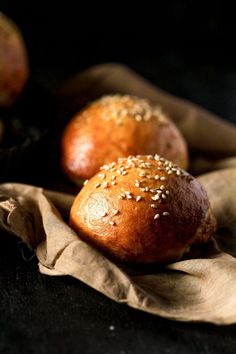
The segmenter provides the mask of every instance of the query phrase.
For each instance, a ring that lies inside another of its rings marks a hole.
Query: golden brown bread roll
[[[105,96],[89,105],[83,110],[74,116],[66,128],[62,140],[62,165],[65,172],[72,180],[78,183],[82,179],[88,179],[98,172],[100,166],[113,161],[121,157],[140,154],[144,155],[157,153],[174,162],[183,168],[187,168],[188,157],[186,144],[180,132],[171,120],[156,106],[151,106],[147,100],[131,96],[112,95],[114,96]]]
[[[206,243],[216,228],[216,221],[211,211],[207,194],[198,181],[193,177],[173,163],[156,155],[119,158],[117,163],[114,162],[101,167],[101,171],[89,180],[84,186],[76,198],[72,206],[70,216],[70,223],[72,227],[84,241],[90,243],[115,258],[122,261],[140,263],[168,263],[179,259],[193,243]]]
[[[29,73],[28,70],[28,60],[24,42],[20,32],[14,23],[6,16],[0,13],[0,106],[4,107],[11,105],[22,91],[28,78]]]

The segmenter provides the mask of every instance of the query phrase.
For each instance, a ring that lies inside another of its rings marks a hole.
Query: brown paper
[[[212,161],[211,159],[201,162],[202,156],[195,166],[197,174],[200,170],[211,170],[215,168],[219,170],[200,176],[199,179],[207,190],[213,209],[218,221],[218,229],[213,241],[201,247],[196,247],[182,260],[164,267],[144,269],[125,267],[112,262],[96,250],[82,241],[68,225],[67,220],[70,207],[74,197],[66,194],[47,191],[35,187],[17,184],[0,184],[0,228],[19,237],[31,247],[35,249],[39,262],[40,272],[49,275],[70,275],[78,279],[114,300],[153,314],[180,321],[206,321],[218,324],[236,323],[236,242],[236,165],[233,156],[236,152],[236,128],[220,120],[204,110],[159,91],[135,74],[120,66],[110,65],[97,67],[77,78],[75,82],[80,82],[79,88],[80,98],[111,92],[131,93],[149,98],[158,103],[165,105],[165,109],[172,113],[188,140],[189,145],[201,151],[228,156],[226,160]],[[78,88],[68,89],[74,85],[65,87],[63,96],[67,102],[73,102],[72,93]],[[205,129],[211,129],[211,138],[207,139],[208,131]],[[93,85],[96,80],[96,85],[94,90]]]

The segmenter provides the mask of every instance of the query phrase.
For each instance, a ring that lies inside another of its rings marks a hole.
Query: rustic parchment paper
[[[184,321],[205,321],[217,324],[230,324],[236,322],[236,257],[236,206],[236,152],[236,128],[195,105],[173,97],[154,87],[125,67],[113,64],[93,68],[77,77],[58,94],[66,112],[77,109],[85,99],[89,100],[102,94],[114,92],[129,93],[148,98],[162,105],[173,117],[185,136],[190,147],[199,152],[194,163],[195,172],[216,170],[200,176],[199,179],[207,190],[213,210],[217,218],[218,228],[213,240],[206,245],[193,248],[183,260],[164,267],[155,267],[143,269],[127,267],[112,262],[96,250],[79,239],[78,235],[67,225],[68,215],[74,196],[57,192],[47,191],[36,187],[18,184],[0,184],[0,228],[19,237],[35,250],[39,263],[40,272],[49,275],[71,275],[114,300],[144,311],[172,319]],[[205,160],[202,153],[209,157]]]

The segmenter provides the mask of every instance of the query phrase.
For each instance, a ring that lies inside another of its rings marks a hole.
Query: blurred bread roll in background
[[[160,107],[151,105],[147,100],[132,96],[126,95],[109,95],[101,98],[95,101],[76,114],[68,124],[65,129],[62,140],[62,155],[61,159],[63,169],[69,178],[78,184],[83,179],[91,178],[99,169],[102,165],[113,161],[121,157],[140,154],[144,155],[157,153],[179,165],[183,168],[187,168],[188,164],[188,155],[186,143],[180,132],[171,120],[162,111]]]
[[[24,41],[20,32],[14,22],[0,12],[0,107],[5,107],[9,106],[14,103],[17,98],[21,93],[25,85],[29,75],[28,60]]]
[[[76,198],[72,206],[70,216],[70,225],[84,241],[88,242],[112,257],[121,261],[137,263],[169,263],[180,259],[192,244],[206,243],[216,229],[216,221],[211,210],[207,194],[204,189],[196,179],[173,163],[157,155],[149,155],[124,158],[119,158],[117,162],[110,163],[101,167],[99,172],[86,183]]]

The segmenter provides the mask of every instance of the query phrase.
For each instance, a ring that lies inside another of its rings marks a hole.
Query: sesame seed
[[[160,180],[163,181],[167,179],[163,176],[164,177],[160,177]]]
[[[136,201],[139,202],[142,198],[139,194],[136,198]]]
[[[98,177],[103,179],[107,176],[105,174],[98,174]]]
[[[159,175],[155,175],[154,179],[155,177],[155,180],[157,180],[161,177]]]
[[[157,205],[153,204],[151,204],[151,207],[155,209],[157,208]]]
[[[148,190],[152,193],[156,193],[156,189],[150,189]]]
[[[126,196],[127,195],[123,193],[119,194],[121,195],[121,197],[125,198]]]
[[[169,190],[167,190],[165,191],[166,195],[169,195]]]
[[[179,176],[180,176],[181,173],[180,170],[176,170],[176,175]]]
[[[116,178],[116,176],[112,176],[112,180],[113,182]]]
[[[113,221],[109,221],[109,223],[111,226],[115,226],[117,224]]]
[[[162,190],[166,189],[165,188],[164,184],[163,186],[162,184],[159,189]]]
[[[160,214],[155,214],[154,219],[155,220],[159,218],[160,216]]]
[[[148,192],[149,191],[149,187],[146,186],[145,188],[145,192]]]
[[[139,122],[142,120],[142,116],[140,115],[136,115],[135,118],[136,121]]]
[[[96,188],[100,187],[100,183],[98,183],[95,185],[95,189]]]
[[[140,186],[140,182],[139,181],[135,183],[135,186],[139,188]]]
[[[104,217],[108,215],[107,212],[105,212],[100,216]]]
[[[165,216],[169,216],[170,215],[169,212],[163,212],[162,215]]]
[[[111,183],[113,186],[116,185],[116,181],[112,181]]]
[[[108,186],[108,182],[103,182],[102,185],[103,188],[107,188]]]
[[[83,184],[84,185],[86,185],[88,183],[88,179],[86,179]]]
[[[116,215],[120,212],[119,211],[117,208],[114,212],[114,215]]]
[[[130,195],[132,193],[129,191],[125,191],[126,196],[127,195]]]
[[[126,198],[129,199],[133,199],[132,195],[126,195]]]
[[[168,172],[168,175],[173,173],[172,172],[170,169]]]
[[[160,196],[164,199],[166,199],[166,195],[164,194],[163,194]]]
[[[124,171],[123,170],[122,175],[127,175],[127,173],[128,172]]]
[[[160,197],[157,193],[156,195],[152,197],[152,201],[153,199],[155,201],[160,199]]]

